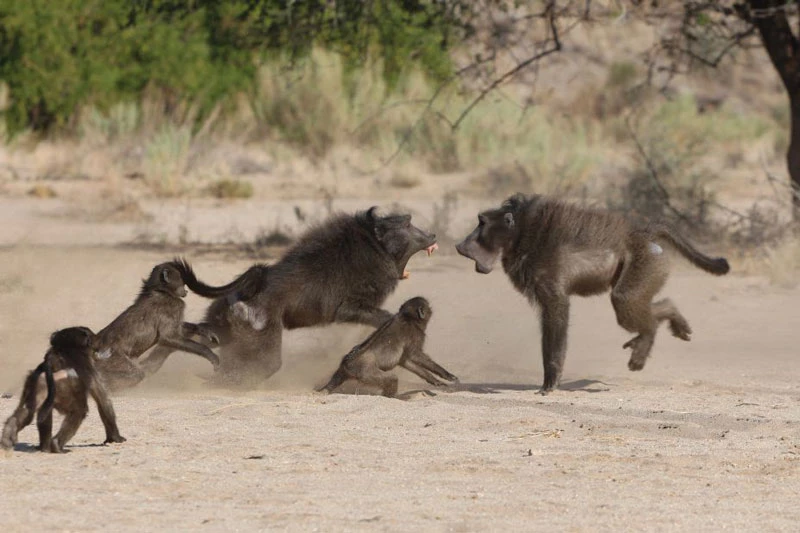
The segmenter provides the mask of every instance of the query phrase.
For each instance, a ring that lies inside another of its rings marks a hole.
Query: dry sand
[[[574,300],[563,389],[544,398],[536,393],[542,375],[536,316],[500,271],[482,277],[462,258],[440,254],[427,259],[423,254],[411,260],[412,273],[385,305],[392,310],[411,295],[426,295],[435,307],[427,347],[430,354],[464,381],[460,391],[433,390],[401,370],[401,400],[361,394],[320,396],[310,390],[327,379],[341,356],[370,330],[364,327],[341,325],[292,332],[285,335],[284,368],[260,390],[242,394],[205,387],[208,363],[188,354],[176,354],[150,382],[114,397],[124,444],[102,447],[103,430],[94,409],[64,456],[35,453],[36,428],[25,428],[15,451],[0,458],[0,523],[4,532],[39,530],[261,530],[318,531],[643,530],[795,530],[799,518],[800,440],[799,289],[773,289],[761,279],[735,276],[713,278],[679,263],[666,291],[678,303],[696,331],[692,342],[682,342],[661,331],[652,358],[642,373],[629,373],[621,345],[630,337],[616,325],[607,296]],[[99,330],[130,302],[150,267],[173,253],[113,248],[12,247],[0,250],[0,389],[16,396],[0,401],[0,419],[14,410],[24,374],[41,359],[51,330],[80,323]],[[247,258],[189,254],[199,274],[209,282],[225,282],[252,262]],[[190,294],[188,318],[199,319],[206,303]]]

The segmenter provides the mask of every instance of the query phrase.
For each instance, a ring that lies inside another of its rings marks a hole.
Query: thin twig
[[[552,34],[553,46],[528,58],[496,79],[487,87],[483,89],[480,93],[461,113],[453,123],[453,130],[456,130],[472,109],[497,87],[533,63],[553,53],[560,51],[562,47],[555,21],[556,16],[555,11],[555,1],[550,1],[543,14],[548,20]]]
[[[676,216],[694,228],[695,223],[687,216],[672,205],[670,199],[670,195],[658,176],[658,172],[638,138],[630,123],[629,117],[626,117],[625,122],[627,128],[633,140],[640,155],[644,160],[651,178],[662,197],[663,204]]]

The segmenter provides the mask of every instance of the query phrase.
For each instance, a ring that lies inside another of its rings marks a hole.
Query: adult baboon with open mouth
[[[356,323],[379,327],[394,315],[379,307],[407,275],[406,266],[411,256],[422,250],[432,253],[437,247],[436,236],[413,226],[410,215],[376,216],[376,206],[354,215],[343,214],[334,216],[308,231],[273,265],[255,265],[226,286],[214,287],[198,281],[187,264],[182,276],[190,290],[202,296],[219,298],[211,304],[206,314],[206,325],[216,332],[221,344],[221,380],[230,384],[252,386],[274,374],[281,366],[282,330],[336,323]]]

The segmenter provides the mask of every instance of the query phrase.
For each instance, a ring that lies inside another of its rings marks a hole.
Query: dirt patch
[[[410,296],[425,295],[434,308],[426,349],[438,362],[461,377],[464,385],[454,392],[434,390],[400,369],[402,400],[365,395],[317,395],[310,390],[328,378],[343,354],[370,331],[363,327],[341,325],[289,332],[284,338],[284,367],[260,390],[241,394],[207,387],[203,381],[212,372],[207,362],[187,354],[176,353],[161,372],[138,388],[114,397],[124,444],[101,448],[103,428],[94,409],[64,456],[34,454],[35,428],[22,431],[18,450],[0,459],[2,465],[0,521],[9,532],[41,528],[90,530],[111,520],[119,530],[177,529],[386,530],[474,531],[484,529],[534,530],[541,528],[580,530],[652,530],[745,529],[755,523],[768,529],[792,529],[800,516],[795,504],[800,484],[800,368],[796,363],[798,289],[777,289],[754,277],[715,278],[679,267],[665,291],[681,308],[696,332],[689,344],[660,332],[652,358],[642,373],[629,373],[622,345],[629,336],[617,326],[607,297],[574,300],[564,389],[544,398],[535,393],[542,377],[536,316],[499,271],[482,277],[461,257],[422,255],[411,260],[412,277],[402,283],[385,307],[392,310]],[[16,396],[0,400],[0,418],[5,419],[15,407],[24,374],[42,358],[50,331],[72,324],[100,328],[131,302],[151,265],[171,257],[171,251],[39,247],[0,249],[0,278],[13,290],[0,290],[1,390]],[[245,258],[189,253],[199,275],[213,283],[227,281],[251,262]],[[187,319],[200,318],[206,302],[190,294]]]

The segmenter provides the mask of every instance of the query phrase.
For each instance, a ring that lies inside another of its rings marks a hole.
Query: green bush
[[[71,127],[79,108],[92,107],[104,112],[117,103],[137,101],[147,89],[162,92],[167,114],[182,102],[192,102],[198,121],[233,94],[253,92],[259,65],[272,60],[291,65],[317,45],[340,54],[351,69],[371,55],[383,60],[385,79],[390,89],[413,67],[420,67],[429,75],[441,78],[450,74],[450,63],[445,44],[449,24],[444,6],[396,0],[369,3],[358,0],[297,2],[290,0],[67,0],[4,0],[0,6],[0,78],[6,82],[12,100],[3,114],[10,134],[29,128],[42,131]]]

